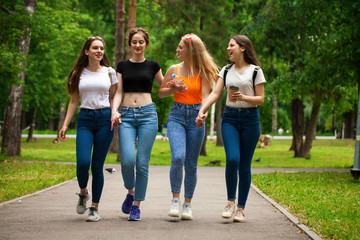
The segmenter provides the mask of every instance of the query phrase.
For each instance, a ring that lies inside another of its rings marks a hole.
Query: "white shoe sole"
[[[241,219],[235,218],[234,217],[233,222],[238,222],[242,223],[246,222],[246,219]]]
[[[183,220],[191,220],[194,218],[192,216],[182,215],[181,218]]]
[[[169,212],[168,215],[170,217],[180,217],[180,213],[173,212]]]
[[[100,216],[99,218],[95,218],[97,219],[93,218],[95,219],[88,218],[87,217],[86,222],[96,222],[100,220]]]
[[[233,215],[234,214],[228,215],[222,214],[221,217],[227,219],[231,218]]]

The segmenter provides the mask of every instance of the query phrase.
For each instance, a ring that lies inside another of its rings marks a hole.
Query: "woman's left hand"
[[[116,111],[112,113],[111,118],[111,130],[113,130],[113,128],[119,126],[117,125],[121,123],[121,114],[117,111]]]
[[[237,101],[246,101],[247,97],[248,96],[244,95],[239,91],[235,92],[232,96],[234,100],[235,99]]]

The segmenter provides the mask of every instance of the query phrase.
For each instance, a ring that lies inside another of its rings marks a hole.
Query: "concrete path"
[[[293,224],[288,218],[252,188],[250,192],[246,210],[247,216],[247,223],[235,223],[220,217],[221,212],[226,203],[226,193],[224,177],[224,168],[216,167],[198,167],[198,182],[192,205],[194,220],[190,221],[185,221],[167,216],[171,198],[169,179],[169,166],[150,166],[148,189],[146,199],[141,205],[141,222],[129,222],[126,215],[121,212],[121,205],[126,193],[124,188],[119,165],[110,165],[118,171],[111,174],[105,171],[105,184],[99,210],[101,220],[96,223],[85,222],[86,213],[80,216],[74,211],[78,198],[75,194],[78,190],[77,180],[73,180],[25,198],[8,203],[0,205],[0,239],[63,239],[67,240],[76,239],[172,239],[264,239],[268,240],[291,239],[310,239],[310,237]],[[258,172],[263,170],[254,168],[253,172]]]

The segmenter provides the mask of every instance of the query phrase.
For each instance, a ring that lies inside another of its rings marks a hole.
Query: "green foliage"
[[[357,239],[360,233],[360,200],[359,202],[360,186],[359,181],[354,181],[349,173],[322,172],[314,173],[278,173],[253,175],[252,181],[265,193],[296,216],[301,222],[326,239]]]
[[[78,22],[84,21],[91,22],[92,18],[85,14],[80,14],[66,9],[55,9],[48,6],[43,2],[38,2],[37,10],[34,20],[34,25],[27,67],[26,84],[23,107],[24,111],[30,111],[37,106],[39,114],[38,120],[48,121],[51,118],[57,118],[60,104],[68,95],[65,90],[67,76],[79,53],[83,44],[86,40],[86,36],[90,35],[90,31],[83,27],[79,26]]]
[[[238,1],[234,0],[216,1],[191,1],[187,0],[157,1],[138,0],[136,24],[150,31],[151,46],[146,53],[146,58],[158,61],[164,74],[170,65],[178,63],[175,50],[181,36],[190,32],[197,33],[202,39],[220,68],[229,62],[226,49],[230,37],[237,34],[244,34],[250,37],[254,45],[266,77],[266,103],[261,107],[263,132],[271,132],[271,103],[274,92],[279,100],[279,125],[288,125],[289,113],[288,105],[294,98],[317,100],[331,105],[332,110],[336,113],[337,125],[341,125],[344,112],[353,109],[358,100],[355,85],[359,80],[360,45],[359,2],[347,0],[314,1],[272,0]],[[0,118],[2,118],[10,83],[15,82],[17,74],[23,70],[18,63],[27,60],[25,88],[23,106],[27,118],[31,117],[34,107],[38,108],[37,127],[45,130],[49,119],[57,119],[60,102],[67,102],[69,97],[65,90],[66,79],[86,37],[99,34],[106,42],[106,51],[111,63],[114,55],[115,9],[115,0],[68,0],[62,1],[38,0],[37,8],[31,26],[32,30],[30,51],[27,59],[18,52],[16,44],[23,31],[24,24],[29,20],[23,9],[23,0],[3,0],[1,5],[15,14],[9,14],[5,11],[0,11],[0,46],[3,50],[0,54]],[[159,121],[159,125],[166,124],[167,115],[170,109],[172,98],[159,99],[157,95],[158,87],[155,83],[152,96],[157,106]],[[319,130],[328,129],[329,116],[321,115]],[[125,1],[126,12],[129,1]]]

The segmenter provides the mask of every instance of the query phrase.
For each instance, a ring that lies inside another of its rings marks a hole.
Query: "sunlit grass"
[[[70,179],[73,179],[76,175],[75,165],[71,164],[42,163],[36,162],[15,162],[5,160],[7,161],[0,161],[0,202],[6,201],[52,186]]]
[[[360,233],[360,185],[359,181],[354,181],[349,172],[345,173],[331,172],[301,173],[278,173],[268,174],[254,174],[252,179],[254,184],[260,188],[263,192],[272,198],[282,206],[292,213],[304,224],[326,239],[359,239]]]

